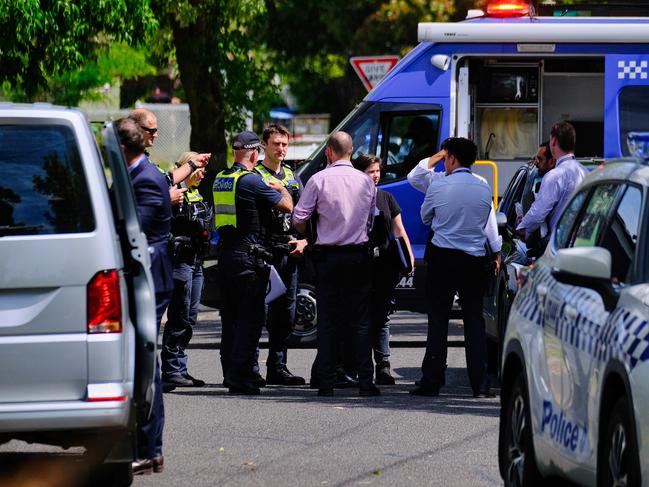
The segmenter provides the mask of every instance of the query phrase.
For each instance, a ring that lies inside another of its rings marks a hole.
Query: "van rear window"
[[[64,125],[45,124],[41,125],[0,125],[0,216],[0,236],[15,235],[34,235],[76,233],[92,231],[95,226],[88,189],[77,143],[71,128]]]
[[[630,152],[627,143],[627,134],[630,132],[649,132],[649,86],[626,86],[620,91],[619,98],[619,113],[620,143],[623,156],[629,156]]]

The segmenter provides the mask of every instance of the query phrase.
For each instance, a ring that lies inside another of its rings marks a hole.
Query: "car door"
[[[555,231],[552,252],[546,254],[536,262],[531,273],[534,285],[532,289],[535,294],[533,302],[538,303],[538,309],[533,312],[533,316],[541,326],[541,340],[531,348],[529,362],[533,364],[534,373],[529,377],[532,382],[531,395],[533,416],[539,419],[537,435],[536,440],[544,443],[546,454],[551,456],[550,461],[557,461],[558,422],[564,403],[563,379],[564,351],[560,338],[563,298],[567,290],[567,286],[558,282],[552,275],[553,255],[557,248],[565,247],[575,225],[589,198],[590,191],[586,189],[576,194],[565,209]]]
[[[593,371],[596,358],[598,339],[609,315],[599,294],[594,290],[584,287],[558,284],[552,294],[557,301],[558,316],[555,321],[555,328],[563,350],[562,370],[562,412],[565,417],[565,425],[561,434],[557,436],[556,443],[568,463],[565,467],[566,471],[594,463],[596,450],[593,440],[588,437],[588,422],[593,396]],[[579,216],[564,247],[583,247],[602,246],[610,249],[617,266],[622,266],[622,255],[612,249],[620,244],[613,242],[615,235],[624,230],[625,222],[637,226],[638,216],[629,205],[636,202],[637,188],[626,189],[623,185],[616,182],[604,182],[592,187],[592,195]],[[628,255],[625,268],[629,267]],[[578,470],[573,473],[579,478]]]
[[[593,414],[598,410],[599,384],[597,361],[601,336],[610,325],[611,314],[606,310],[600,295],[593,290],[581,287],[573,287],[565,296],[564,314],[568,317],[562,339],[565,359],[564,400],[567,417],[584,419],[583,429],[589,430],[587,420],[594,421]],[[603,183],[596,187],[591,200],[574,232],[573,247],[597,245],[611,251],[612,279],[616,288],[624,288],[633,280],[636,257],[636,247],[640,226],[642,191],[638,186],[612,183]],[[594,439],[589,440],[582,434],[583,441],[570,441],[565,451],[570,460],[585,469],[594,470],[596,463],[596,445]],[[578,430],[577,437],[586,430]]]
[[[155,307],[155,297],[148,242],[141,228],[135,205],[135,198],[131,181],[113,123],[107,123],[102,131],[102,137],[107,160],[111,171],[111,200],[114,208],[114,216],[120,239],[125,266],[125,277],[128,289],[129,317],[135,328],[136,335],[134,397],[139,414],[148,417],[153,397],[154,378],[157,336],[157,329]]]

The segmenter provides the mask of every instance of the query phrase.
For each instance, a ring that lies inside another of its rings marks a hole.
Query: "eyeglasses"
[[[152,128],[141,126],[142,129],[146,131],[151,135],[155,135],[157,133],[158,129],[156,128]]]

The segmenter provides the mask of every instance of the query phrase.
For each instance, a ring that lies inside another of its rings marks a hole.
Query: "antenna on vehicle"
[[[491,146],[496,137],[495,133],[491,132],[489,135],[487,142],[485,146],[485,159],[489,161],[490,157],[489,154]]]

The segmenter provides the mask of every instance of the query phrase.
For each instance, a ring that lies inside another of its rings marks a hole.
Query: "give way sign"
[[[381,56],[373,56],[351,57],[350,62],[353,68],[361,80],[368,91],[378,84],[383,77],[396,65],[400,58],[398,55],[385,55]]]

